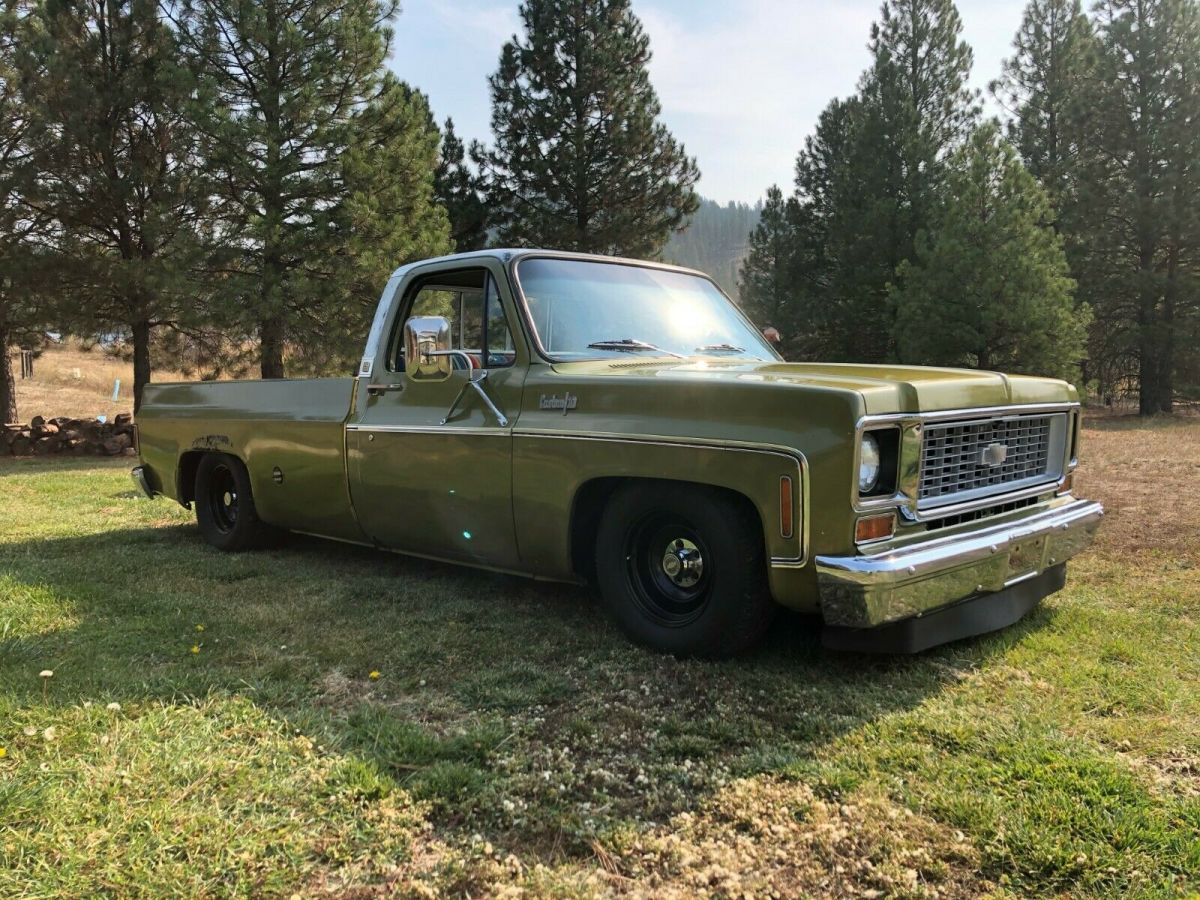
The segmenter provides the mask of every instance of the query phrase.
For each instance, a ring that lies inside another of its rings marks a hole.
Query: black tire
[[[258,518],[252,494],[250,479],[244,464],[237,458],[226,454],[210,453],[202,458],[197,468],[195,488],[195,506],[199,530],[207,542],[218,549],[227,552],[239,552],[264,546],[272,535],[272,529]]]
[[[669,482],[641,482],[621,488],[608,503],[600,523],[596,545],[597,579],[604,602],[624,632],[634,641],[678,656],[727,657],[750,647],[764,635],[776,608],[769,594],[761,526],[756,513],[741,499],[720,490]]]

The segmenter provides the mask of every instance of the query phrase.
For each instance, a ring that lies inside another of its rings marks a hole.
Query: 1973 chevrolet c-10
[[[979,371],[912,367],[786,363],[725,295],[702,273],[654,263],[544,251],[494,249],[415,263],[398,269],[385,287],[355,378],[149,385],[137,421],[141,464],[132,473],[142,491],[195,506],[201,534],[222,551],[244,550],[280,528],[543,579],[594,583],[624,632],[642,643],[677,654],[720,656],[743,650],[765,633],[777,604],[822,615],[824,643],[836,648],[907,653],[1010,625],[1065,582],[1065,561],[1089,544],[1104,510],[1070,494],[1081,426],[1077,392],[1063,381]]]

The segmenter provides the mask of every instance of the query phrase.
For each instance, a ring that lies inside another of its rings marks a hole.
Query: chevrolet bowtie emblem
[[[1003,464],[1007,460],[1008,449],[1007,445],[998,443],[992,443],[982,449],[980,453],[979,464],[990,467],[997,467]]]

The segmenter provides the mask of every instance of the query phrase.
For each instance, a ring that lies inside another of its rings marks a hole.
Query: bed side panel
[[[351,540],[364,540],[350,506],[345,470],[344,425],[353,394],[353,378],[148,385],[138,422],[142,460],[152,469],[154,480],[165,494],[179,500],[176,477],[183,454],[196,451],[220,451],[239,457],[249,470],[258,512],[263,520],[282,527]]]

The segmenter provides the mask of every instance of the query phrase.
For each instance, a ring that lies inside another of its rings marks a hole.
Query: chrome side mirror
[[[406,321],[404,327],[405,367],[407,376],[416,380],[444,380],[450,376],[452,370],[451,349],[451,328],[447,319],[439,316],[413,316]]]

